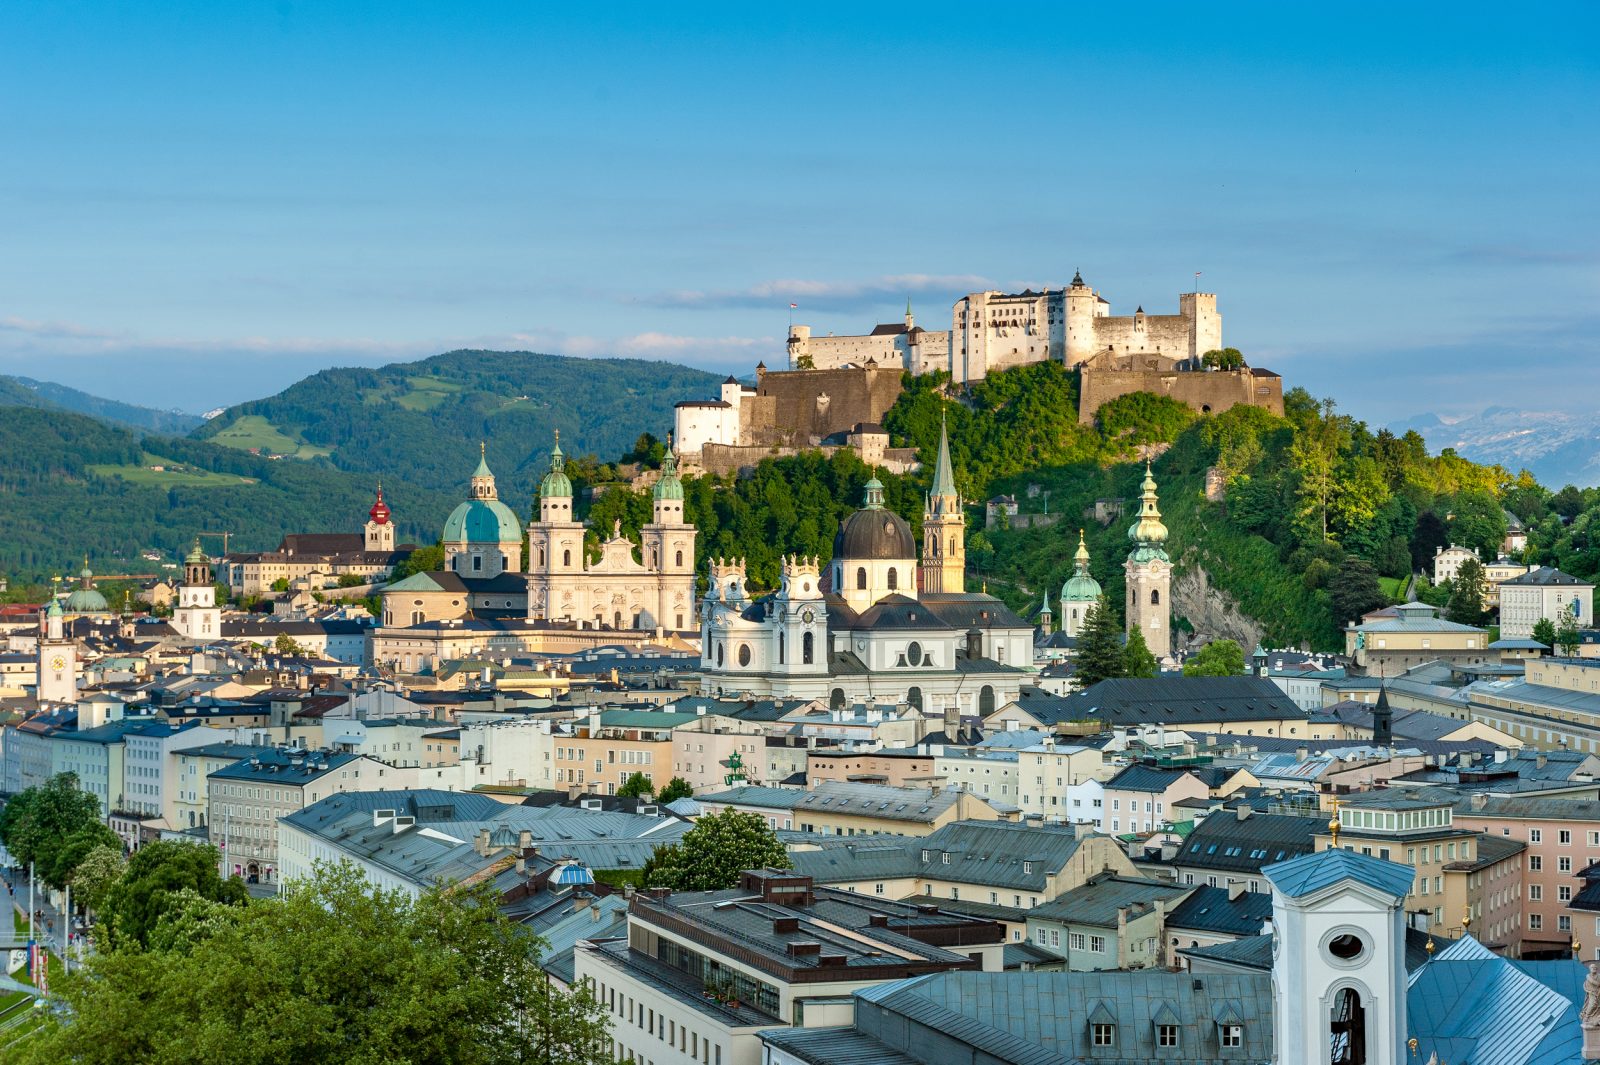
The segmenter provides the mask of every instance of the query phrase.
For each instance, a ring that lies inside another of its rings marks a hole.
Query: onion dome
[[[380,482],[377,488],[376,500],[369,511],[369,519],[376,524],[388,524],[391,512],[384,499]]]
[[[1138,519],[1129,529],[1128,536],[1136,547],[1129,557],[1135,561],[1147,561],[1157,558],[1166,560],[1167,556],[1163,546],[1168,537],[1168,529],[1161,521],[1156,490],[1157,486],[1148,461],[1146,473],[1141,486],[1140,509]]]
[[[910,527],[904,519],[883,506],[883,484],[874,476],[866,485],[864,507],[842,521],[834,542],[833,554],[835,558],[856,560],[882,559],[886,560],[915,559],[917,553]]]
[[[52,597],[48,606],[45,611],[46,618],[57,618],[61,617],[63,613],[61,599]]]
[[[1070,602],[1092,602],[1098,600],[1102,594],[1102,589],[1098,582],[1089,574],[1089,563],[1090,557],[1084,538],[1083,532],[1080,528],[1080,541],[1075,557],[1075,574],[1064,583],[1060,597],[1063,604]]]
[[[109,608],[104,596],[93,587],[93,575],[86,556],[80,575],[80,587],[74,590],[66,599],[65,607],[67,611],[75,613],[87,613],[106,612]]]
[[[663,459],[660,475],[653,489],[653,497],[655,501],[672,500],[684,500],[684,489],[677,472],[675,455],[670,445]]]
[[[559,428],[555,432],[555,440],[551,455],[549,471],[542,481],[539,494],[543,498],[570,498],[573,494],[573,488],[570,480],[564,471],[564,455],[559,444]]]
[[[185,562],[189,564],[204,564],[208,561],[200,545],[199,537],[196,537],[192,547],[186,556]]]

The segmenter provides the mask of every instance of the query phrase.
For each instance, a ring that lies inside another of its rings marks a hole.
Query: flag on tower
[[[791,309],[796,309],[798,305],[796,304],[798,303],[791,302],[789,305]]]

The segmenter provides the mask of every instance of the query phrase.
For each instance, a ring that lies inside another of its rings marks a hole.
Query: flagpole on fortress
[[[1198,287],[1199,279],[1201,275],[1201,271],[1194,272],[1195,282],[1194,292],[1197,294],[1198,292]]]

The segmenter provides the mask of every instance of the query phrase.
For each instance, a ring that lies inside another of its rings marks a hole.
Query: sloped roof
[[[1273,886],[1290,898],[1301,898],[1347,880],[1352,880],[1390,895],[1402,897],[1408,893],[1415,877],[1415,870],[1410,867],[1341,849],[1309,853],[1287,861],[1266,866],[1261,870]]]
[[[1160,723],[1176,727],[1197,723],[1272,720],[1308,720],[1308,716],[1272,680],[1256,677],[1160,677],[1104,680],[1083,691],[1058,697],[1039,689],[1023,691],[1017,704],[1044,724],[1074,721],[1098,721],[1109,727]]]
[[[1407,1024],[1418,1041],[1418,1059],[1456,1060],[1479,1065],[1527,1065],[1533,1063],[1577,1062],[1583,1060],[1577,1014],[1582,1001],[1583,966],[1576,960],[1515,964],[1490,952],[1470,934],[1452,944],[1411,976],[1407,993]],[[1544,972],[1544,981],[1532,974]]]

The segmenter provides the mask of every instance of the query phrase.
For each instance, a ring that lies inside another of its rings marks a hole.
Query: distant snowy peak
[[[1415,430],[1424,437],[1430,450],[1453,449],[1463,457],[1481,463],[1501,465],[1513,473],[1526,468],[1552,491],[1570,483],[1587,487],[1600,484],[1600,415],[1559,411],[1527,411],[1493,405],[1476,415],[1447,419],[1431,413],[1418,414],[1391,424],[1388,428],[1397,433]]]

